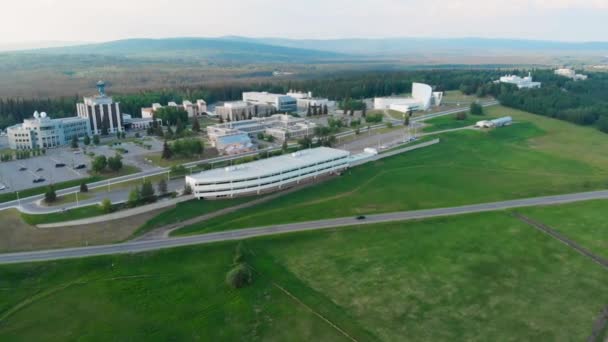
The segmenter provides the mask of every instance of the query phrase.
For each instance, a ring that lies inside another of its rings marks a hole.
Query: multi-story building
[[[97,82],[98,94],[91,97],[84,97],[84,103],[77,103],[77,108],[78,116],[89,120],[89,125],[93,134],[102,134],[105,128],[108,133],[113,133],[123,131],[122,115],[120,111],[119,103],[115,103],[112,98],[106,95],[105,90],[105,83],[101,81]]]
[[[89,122],[86,118],[75,117],[52,119],[44,112],[41,113],[35,112],[32,119],[25,119],[22,124],[15,125],[7,128],[7,132],[10,148],[19,150],[36,149],[44,149],[56,147],[69,144],[74,136],[78,138],[91,134]]]
[[[529,73],[528,76],[522,78],[518,76],[514,75],[507,75],[500,78],[498,82],[503,83],[514,84],[520,89],[524,89],[541,88],[541,82],[534,82],[532,78],[531,73]]]
[[[554,71],[554,74],[565,77],[569,78],[576,81],[579,80],[585,80],[589,77],[588,76],[583,74],[577,74],[575,70],[567,68],[561,68]]]
[[[237,121],[250,119],[251,117],[267,116],[273,113],[275,109],[272,105],[264,104],[251,104],[244,101],[232,101],[230,102],[225,102],[221,105],[215,107],[215,113],[224,120],[231,121]]]
[[[302,118],[298,118],[285,114],[276,114],[269,117],[255,117],[249,120],[236,121],[207,126],[207,134],[213,146],[219,137],[227,135],[233,135],[237,133],[246,133],[252,136],[262,133],[271,135],[280,141],[288,139],[298,139],[313,134],[315,125],[314,123]]]
[[[441,92],[433,92],[432,87],[426,84],[418,83],[412,83],[412,97],[378,97],[374,99],[374,109],[378,109],[382,110],[387,109],[398,111],[404,113],[416,110],[427,110],[431,108],[431,106],[438,106],[442,103],[443,93]]]
[[[288,188],[301,183],[310,182],[322,177],[334,174],[338,174],[350,166],[350,152],[326,147],[320,147],[234,166],[206,171],[186,177],[186,182],[192,189],[195,197],[209,199],[227,198],[251,195],[256,195]]]
[[[326,98],[317,98],[313,97],[312,92],[303,92],[289,91],[286,95],[296,99],[297,107],[298,111],[305,111],[309,108],[313,108],[316,107],[320,109],[326,106],[333,109],[335,106],[335,102],[330,100]]]
[[[276,94],[265,92],[244,92],[242,95],[242,100],[250,104],[256,105],[269,105],[273,107],[280,112],[297,112],[297,100],[290,96],[283,94]]]
[[[184,109],[188,114],[189,118],[195,117],[199,117],[207,111],[207,106],[205,101],[199,98],[194,105],[190,100],[184,100],[181,105],[180,105],[173,101],[167,103],[167,107],[170,107]],[[141,117],[147,119],[151,119],[156,111],[164,107],[158,103],[154,103],[151,107],[147,107],[141,108]]]

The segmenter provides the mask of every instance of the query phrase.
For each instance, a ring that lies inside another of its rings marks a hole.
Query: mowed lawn
[[[265,203],[176,231],[177,235],[318,219],[407,210],[452,206],[520,198],[594,190],[608,188],[608,135],[591,128],[587,128],[502,107],[498,106],[485,109],[490,117],[512,115],[519,122],[511,126],[490,130],[468,130],[441,134],[441,143],[429,147],[353,168],[337,179],[304,189]]]
[[[154,341],[179,340],[223,341],[227,340],[326,341],[347,340],[344,333],[359,341],[377,340],[394,341],[566,341],[587,339],[599,311],[608,301],[608,272],[562,244],[513,218],[504,211],[410,222],[404,222],[275,236],[244,241],[249,261],[256,270],[254,286],[233,291],[224,284],[225,273],[230,267],[236,242],[190,247],[140,254],[18,265],[0,266],[0,340],[15,341],[80,340],[139,340]]]
[[[551,206],[524,208],[516,210],[520,213],[549,226],[563,235],[573,240],[596,255],[608,260],[608,222],[607,218],[608,206],[608,200],[597,200],[570,204],[566,206]]]

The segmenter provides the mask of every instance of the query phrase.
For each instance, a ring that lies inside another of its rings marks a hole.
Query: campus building
[[[541,88],[541,82],[534,82],[532,78],[531,73],[529,73],[528,76],[522,78],[518,76],[514,75],[507,75],[500,78],[498,82],[512,84],[516,85],[518,89],[524,89]]]
[[[308,108],[312,108],[316,107],[320,109],[326,106],[333,109],[335,106],[335,102],[330,100],[326,98],[317,98],[313,97],[312,92],[298,92],[292,90],[286,94],[286,95],[296,99],[297,106],[297,110],[303,112],[307,111]]]
[[[199,117],[207,112],[207,105],[205,101],[199,98],[194,105],[190,100],[184,100],[180,106],[175,101],[168,102],[167,107],[172,107],[185,110],[188,114],[189,118],[195,117]],[[151,119],[154,115],[155,112],[164,107],[159,103],[154,103],[151,107],[147,107],[141,108],[141,117],[145,119]]]
[[[215,107],[215,114],[217,115],[226,121],[235,121],[246,120],[254,117],[270,115],[277,110],[272,105],[264,104],[251,104],[244,101],[232,101],[228,102],[225,102],[221,105]]]
[[[254,136],[260,133],[270,135],[281,141],[288,139],[298,139],[313,134],[315,124],[303,118],[298,118],[285,114],[276,114],[269,117],[255,117],[248,120],[234,121],[221,124],[211,125],[207,127],[207,134],[212,145],[216,147],[216,142],[219,137],[227,135],[233,135],[239,133],[245,133]]]
[[[588,76],[583,74],[577,74],[575,70],[567,68],[561,68],[554,71],[554,74],[560,76],[569,78],[575,81],[581,80],[585,80],[589,77]]]
[[[89,119],[89,125],[93,134],[101,134],[104,127],[106,128],[108,133],[113,133],[123,131],[122,115],[120,111],[119,103],[115,103],[112,98],[106,95],[105,90],[105,83],[102,81],[97,82],[98,94],[91,97],[84,97],[84,103],[77,103],[77,112],[79,117]]]
[[[276,94],[265,92],[242,92],[242,100],[252,105],[268,105],[274,107],[277,111],[282,112],[297,112],[297,100],[290,96],[283,94]]]
[[[433,106],[440,106],[443,96],[443,92],[433,92],[432,87],[426,84],[418,83],[412,83],[412,97],[378,97],[374,99],[374,109],[383,110],[389,109],[405,113],[418,110],[429,110]]]
[[[35,112],[32,119],[25,119],[22,124],[15,125],[7,128],[8,139],[10,148],[18,150],[41,149],[51,148],[69,144],[75,135],[78,138],[91,134],[89,122],[86,118],[75,117],[52,119],[44,112],[41,113]]]
[[[211,199],[228,198],[251,195],[255,195],[284,189],[301,183],[313,181],[318,178],[334,174],[338,174],[349,167],[350,152],[326,147],[321,147],[288,154],[229,167],[204,171],[198,174],[186,176],[186,183],[192,188],[194,196],[198,198]]]

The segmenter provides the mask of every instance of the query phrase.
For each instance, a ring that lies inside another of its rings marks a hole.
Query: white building
[[[199,98],[194,105],[190,100],[184,100],[180,106],[175,101],[168,102],[167,107],[171,107],[185,110],[188,114],[188,118],[198,117],[204,114],[207,110],[207,106],[205,101]],[[147,107],[141,108],[141,117],[147,119],[151,119],[154,115],[155,112],[164,107],[158,103],[154,103],[151,107]]]
[[[228,198],[251,195],[255,195],[284,189],[301,183],[313,181],[317,178],[339,173],[349,167],[350,152],[326,147],[320,147],[234,166],[206,171],[186,177],[186,182],[192,189],[195,197],[209,199]]]
[[[120,111],[119,103],[115,103],[112,98],[105,94],[105,83],[101,81],[97,82],[98,94],[91,97],[84,97],[84,103],[77,103],[77,112],[79,117],[89,119],[89,126],[93,134],[101,134],[104,127],[106,128],[108,133],[114,133],[119,131],[123,131],[122,115]]]
[[[519,89],[528,88],[526,89],[535,88],[541,88],[541,82],[534,82],[530,72],[529,75],[523,78],[515,75],[507,75],[500,78],[499,82],[504,83],[512,84],[516,85]]]
[[[242,92],[242,100],[250,104],[267,105],[274,107],[277,111],[284,112],[297,112],[297,100],[290,96],[283,94],[276,94],[265,92]]]
[[[443,92],[433,92],[431,86],[420,83],[412,83],[412,97],[378,97],[374,99],[374,109],[384,110],[387,109],[393,110],[405,113],[410,111],[421,110],[429,110],[433,106],[440,106],[443,96]]]
[[[140,118],[134,118],[129,114],[123,114],[122,116],[123,122],[125,129],[130,130],[128,129],[137,130],[144,130],[148,128],[153,126],[153,121],[154,121],[152,117]],[[156,119],[157,123],[162,126],[162,119]]]
[[[255,117],[272,115],[271,114],[277,110],[271,105],[261,103],[257,104],[253,104],[243,101],[232,101],[228,102],[225,102],[221,105],[215,107],[215,114],[227,121],[235,121],[246,120]]]
[[[335,108],[335,102],[330,100],[326,98],[317,98],[313,97],[312,92],[301,92],[292,90],[286,94],[286,95],[296,99],[297,107],[298,111],[305,111],[309,108],[317,107],[321,109],[326,106],[329,108]]]
[[[234,155],[249,152],[255,151],[256,149],[255,145],[252,142],[248,134],[240,131],[237,131],[232,134],[220,136],[215,140],[214,145],[218,151],[222,155]]]
[[[232,135],[238,133],[246,133],[253,136],[259,133],[263,133],[271,135],[280,141],[287,139],[298,139],[313,134],[316,124],[307,120],[302,118],[298,118],[285,114],[276,114],[269,117],[255,117],[248,120],[234,121],[221,124],[211,125],[207,127],[207,136],[214,147],[218,138],[227,135]]]
[[[491,128],[507,126],[512,124],[512,117],[508,116],[504,117],[503,117],[491,120],[486,120],[478,121],[475,125],[476,128]]]
[[[10,148],[18,150],[37,149],[43,149],[56,147],[69,144],[75,135],[78,138],[91,134],[88,118],[75,117],[52,119],[44,112],[41,113],[35,112],[32,119],[25,119],[22,124],[15,125],[7,128],[7,132]]]
[[[588,76],[583,74],[577,74],[575,70],[567,68],[562,68],[554,71],[554,74],[565,77],[569,78],[576,81],[579,80],[585,80],[589,77]]]

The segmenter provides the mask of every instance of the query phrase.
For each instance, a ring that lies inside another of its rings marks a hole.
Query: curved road
[[[0,254],[0,264],[41,261],[125,253],[134,253],[174,247],[243,239],[268,235],[334,228],[338,227],[417,219],[491,211],[531,206],[565,203],[596,199],[608,199],[608,190],[600,191],[551,196],[469,205],[454,207],[390,213],[371,215],[361,221],[351,217],[260,227],[165,239],[127,242],[118,244],[39,251],[4,254]]]

